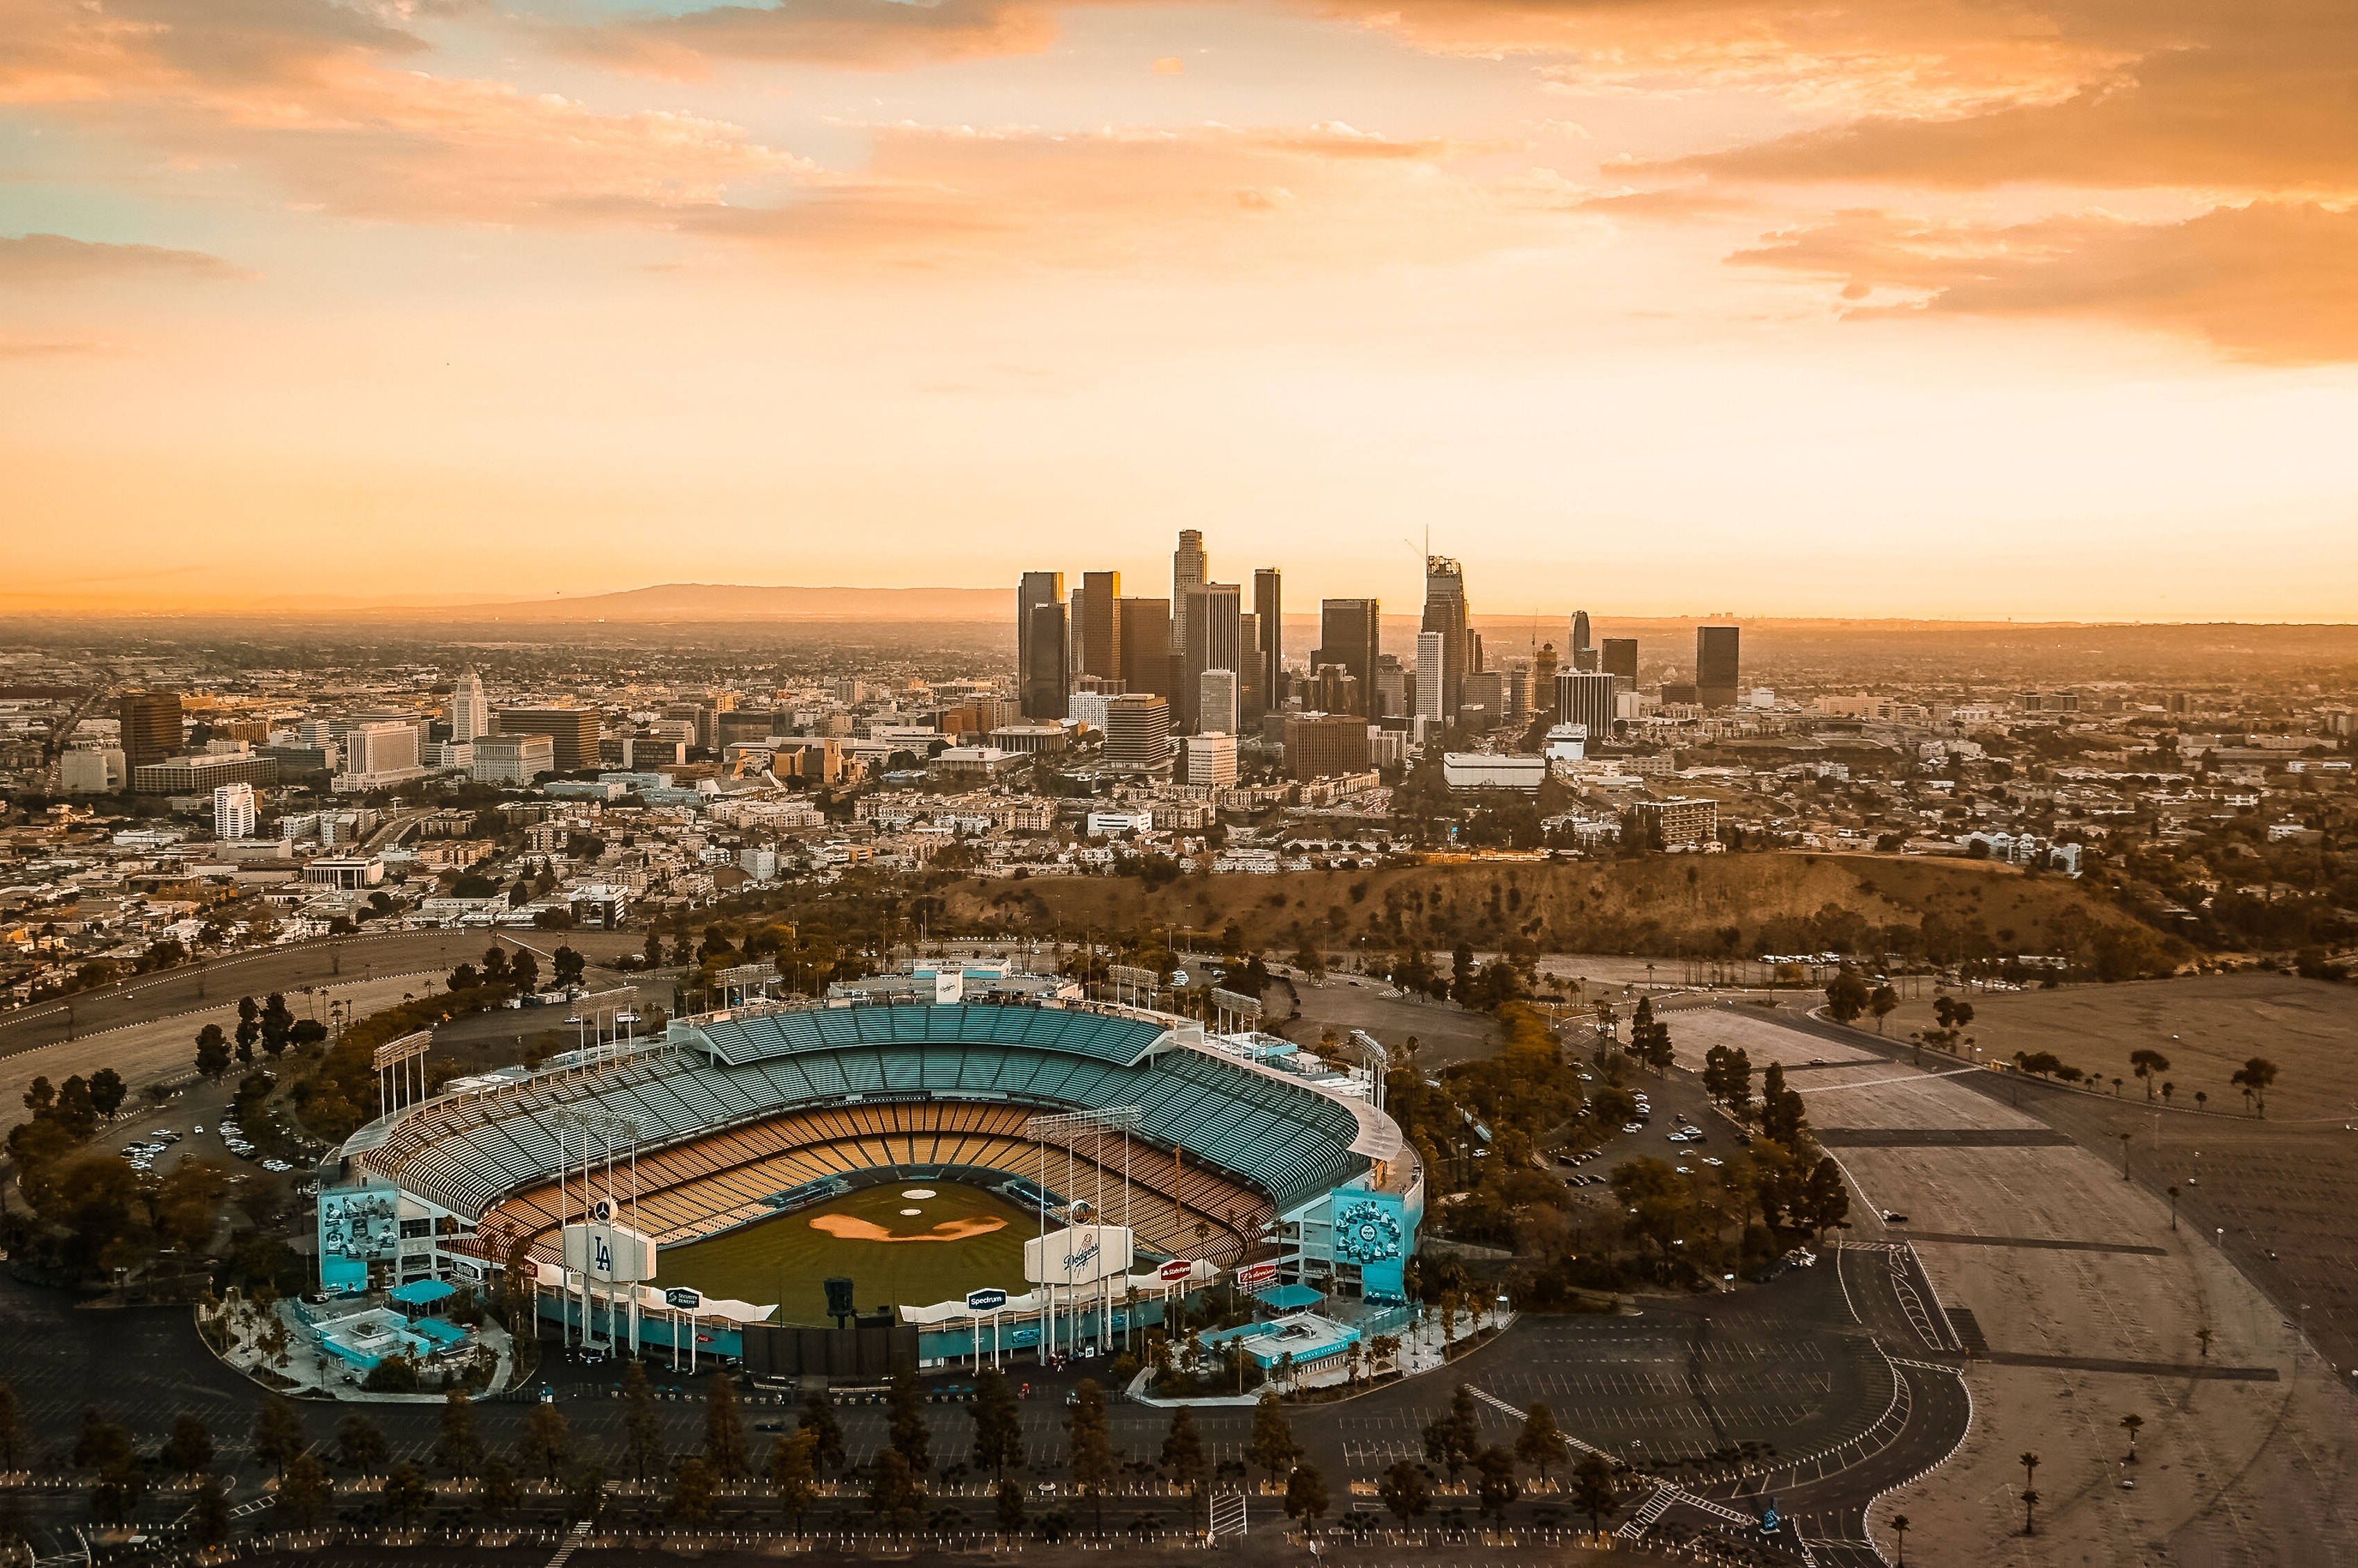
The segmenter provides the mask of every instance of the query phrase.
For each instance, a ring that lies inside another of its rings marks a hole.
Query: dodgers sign
[[[1126,1274],[1133,1260],[1132,1233],[1125,1227],[1099,1225],[1077,1225],[1023,1242],[1025,1278],[1033,1282],[1079,1286]]]

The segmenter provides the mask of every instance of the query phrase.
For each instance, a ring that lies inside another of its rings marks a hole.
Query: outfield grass
[[[864,1312],[889,1305],[924,1305],[962,1297],[971,1290],[993,1286],[1021,1293],[1022,1242],[1038,1232],[1037,1217],[992,1194],[958,1184],[914,1180],[873,1188],[660,1254],[658,1284],[665,1287],[687,1285],[709,1295],[782,1306],[773,1321],[827,1325],[823,1280],[840,1274],[855,1281],[855,1303]],[[936,1228],[973,1231],[978,1224],[996,1221],[997,1228],[944,1239],[931,1235]],[[932,1191],[932,1198],[912,1199],[902,1195],[912,1190]],[[872,1228],[896,1239],[869,1238],[858,1233]],[[831,1234],[827,1224],[853,1234]]]

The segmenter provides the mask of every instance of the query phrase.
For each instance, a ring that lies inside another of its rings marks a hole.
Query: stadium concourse
[[[660,1289],[661,1254],[882,1184],[939,1181],[990,1189],[1047,1227],[1099,1226],[1143,1275],[1109,1275],[1111,1299],[1166,1276],[1197,1286],[1221,1269],[1247,1269],[1249,1288],[1304,1287],[1336,1303],[1399,1303],[1425,1197],[1415,1158],[1382,1106],[1381,1069],[1342,1070],[1266,1034],[1220,1034],[1177,1015],[1083,1000],[1076,987],[976,968],[821,1002],[760,1000],[671,1022],[664,1037],[568,1053],[535,1073],[491,1074],[365,1126],[343,1145],[344,1180],[321,1195],[321,1286],[352,1291],[437,1277],[487,1287],[507,1269],[534,1268],[545,1313],[584,1333],[661,1347],[684,1332],[664,1314],[698,1292]],[[693,1302],[695,1342],[725,1359],[745,1355],[744,1325],[770,1317],[771,1303]],[[901,1321],[927,1324],[919,1357],[935,1364],[976,1354],[976,1316],[917,1310]],[[590,1262],[577,1236],[603,1226],[652,1256],[611,1272]],[[995,1322],[981,1346],[1037,1344],[1019,1323]],[[998,1308],[1005,1319],[1040,1309],[1027,1295]],[[1127,1321],[1109,1298],[1106,1329]]]

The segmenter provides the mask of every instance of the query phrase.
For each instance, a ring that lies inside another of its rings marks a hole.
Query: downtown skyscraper
[[[1418,702],[1420,714],[1453,724],[1461,703],[1465,676],[1479,666],[1476,640],[1470,627],[1463,568],[1456,560],[1443,557],[1426,557],[1426,595],[1420,632]],[[1422,636],[1438,634],[1438,690],[1426,696],[1425,653]]]
[[[1062,571],[1032,571],[1023,573],[1019,583],[1017,611],[1018,697],[1024,718],[1055,723],[1065,717],[1069,699],[1069,630]]]

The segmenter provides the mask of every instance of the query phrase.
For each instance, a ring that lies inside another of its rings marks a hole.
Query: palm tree
[[[2137,1463],[2136,1447],[2138,1433],[2144,1423],[2142,1417],[2135,1413],[2129,1413],[2121,1418],[2119,1424],[2128,1436],[2129,1449],[2125,1463]]]
[[[2198,1110],[2205,1108],[2207,1105],[2207,1091],[2197,1090],[2195,1096]]]
[[[1898,1543],[1898,1555],[1896,1568],[1905,1568],[1905,1537],[1912,1523],[1905,1514],[1894,1515],[1890,1523]]]
[[[2019,1457],[2017,1462],[2026,1470],[2026,1491],[2034,1485],[2036,1469],[2041,1462],[2039,1456],[2036,1452],[2025,1451]]]

